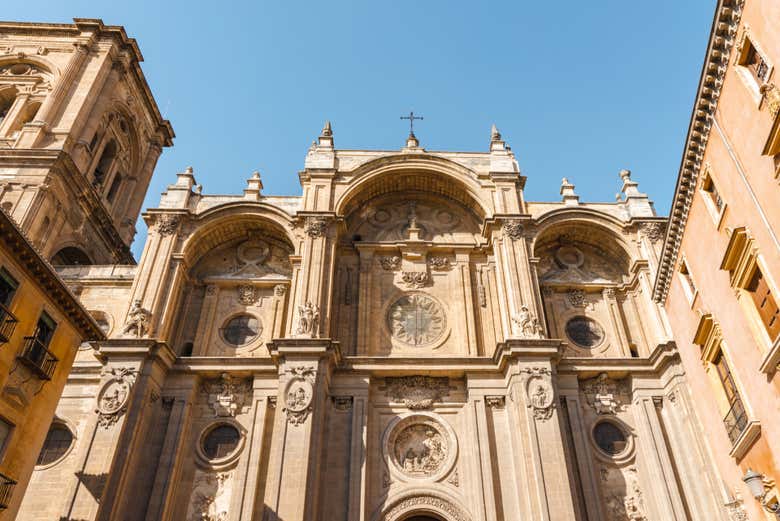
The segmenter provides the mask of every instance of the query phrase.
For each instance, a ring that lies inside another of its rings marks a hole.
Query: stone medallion
[[[284,398],[285,405],[284,410],[290,423],[294,425],[300,425],[304,423],[312,409],[313,387],[312,383],[314,376],[314,369],[306,367],[295,367],[289,370],[291,377],[286,387]]]
[[[446,317],[444,311],[439,303],[430,296],[420,293],[413,293],[402,296],[390,305],[387,314],[387,324],[392,338],[404,344],[416,347],[430,345],[441,339],[446,329]]]
[[[265,262],[270,253],[270,248],[268,244],[261,240],[249,240],[240,244],[237,251],[237,256],[239,260],[246,264],[250,264],[259,265]]]
[[[392,473],[403,480],[415,480],[438,481],[448,473],[455,461],[457,450],[457,442],[453,430],[433,414],[422,414],[418,413],[396,419],[387,429],[384,446],[385,456]]]

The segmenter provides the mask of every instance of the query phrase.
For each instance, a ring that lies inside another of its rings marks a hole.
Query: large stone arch
[[[360,166],[353,174],[355,181],[336,201],[335,211],[338,216],[346,216],[367,200],[389,193],[409,190],[433,193],[453,200],[469,208],[481,219],[492,216],[493,212],[492,202],[485,198],[485,190],[480,186],[475,173],[467,168],[446,159],[426,154],[405,155],[407,154],[377,159]]]
[[[427,515],[436,517],[448,521],[469,521],[473,519],[466,509],[456,499],[441,491],[428,488],[422,488],[418,488],[403,493],[388,502],[384,508],[373,517],[374,521],[402,521],[417,515],[423,516]]]
[[[298,243],[292,233],[293,218],[281,210],[263,203],[247,202],[239,202],[222,205],[208,210],[193,220],[191,224],[193,231],[184,241],[181,251],[187,264],[192,265],[205,253],[218,244],[222,244],[228,241],[239,238],[249,231],[256,229],[264,230],[269,236],[285,243],[294,254]]]

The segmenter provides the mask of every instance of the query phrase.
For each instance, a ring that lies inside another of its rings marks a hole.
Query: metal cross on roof
[[[412,110],[409,114],[408,116],[401,116],[400,119],[408,119],[410,122],[410,135],[414,135],[413,128],[413,124],[414,120],[423,120],[424,118],[419,116],[415,116]]]

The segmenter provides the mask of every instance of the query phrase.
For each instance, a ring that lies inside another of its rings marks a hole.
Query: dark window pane
[[[203,451],[206,456],[211,459],[218,459],[229,455],[237,448],[240,438],[240,434],[235,427],[228,425],[220,425],[209,432],[206,436],[203,442]]]
[[[58,423],[54,423],[50,428],[37,461],[36,465],[47,465],[52,463],[64,456],[70,447],[73,441],[73,435],[67,427]]]
[[[627,443],[627,439],[625,433],[616,425],[607,421],[603,421],[596,425],[593,432],[595,441],[599,448],[608,454],[613,455],[619,454],[625,450]]]
[[[260,330],[259,321],[255,317],[248,315],[243,315],[231,318],[223,329],[223,336],[228,343],[238,346],[246,344],[255,338],[260,334]]]

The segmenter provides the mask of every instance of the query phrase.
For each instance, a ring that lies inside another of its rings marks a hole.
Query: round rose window
[[[628,441],[626,435],[620,427],[609,421],[603,421],[596,424],[593,430],[593,436],[597,446],[608,455],[615,456],[620,454],[625,451]]]
[[[389,307],[387,318],[387,324],[393,338],[403,343],[414,346],[430,344],[438,340],[444,334],[446,323],[445,314],[438,302],[425,294],[410,294],[401,297]]]
[[[241,435],[237,429],[232,425],[222,424],[209,431],[203,439],[202,444],[203,453],[210,459],[219,459],[228,456],[234,452],[239,444]]]
[[[245,345],[255,339],[262,331],[259,321],[256,317],[249,315],[240,315],[234,317],[229,320],[222,329],[222,335],[226,342],[232,345],[237,346]]]
[[[576,344],[581,347],[592,348],[599,346],[604,341],[605,335],[604,331],[600,324],[594,320],[590,318],[582,316],[572,317],[566,324],[565,331],[567,336]]]

